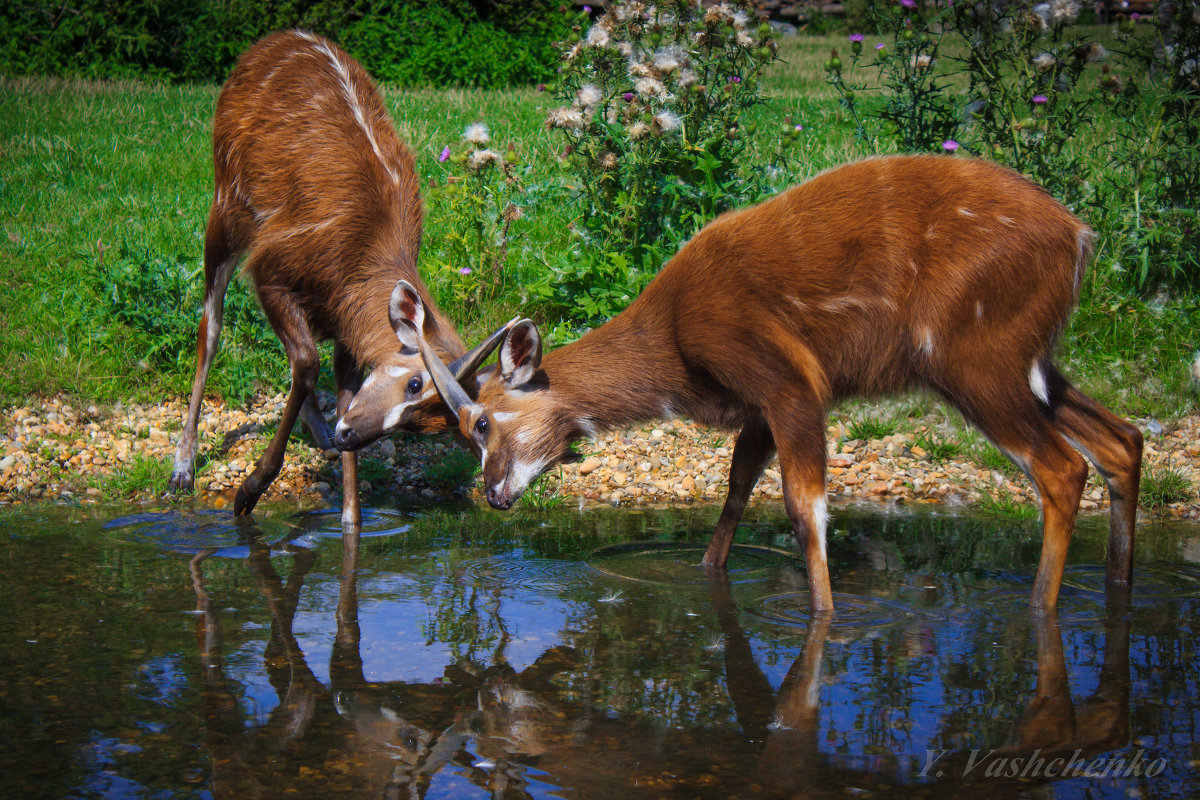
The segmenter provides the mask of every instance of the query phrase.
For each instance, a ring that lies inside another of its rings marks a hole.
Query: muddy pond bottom
[[[1031,615],[1027,602],[1041,544],[1037,524],[930,512],[834,511],[828,552],[838,614],[830,620],[810,614],[805,574],[781,508],[759,505],[740,528],[726,575],[713,576],[698,565],[719,508],[693,507],[655,512],[602,510],[500,513],[472,508],[370,508],[360,532],[343,535],[336,510],[311,512],[266,507],[247,523],[220,512],[55,510],[0,520],[0,798],[504,798],[1200,797],[1200,525],[1182,523],[1139,526],[1134,590],[1128,599],[1104,596],[1104,520],[1083,520],[1076,532],[1057,614]]]

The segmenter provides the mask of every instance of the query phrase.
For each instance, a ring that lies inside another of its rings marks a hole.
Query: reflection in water
[[[198,610],[197,637],[205,701],[205,745],[211,770],[209,786],[215,798],[298,796],[426,796],[440,777],[439,792],[462,793],[468,785],[489,796],[522,797],[554,793],[620,797],[744,792],[772,796],[844,796],[845,786],[882,795],[907,796],[913,782],[929,781],[925,793],[955,796],[969,783],[972,796],[1009,796],[1056,776],[1025,765],[1075,759],[1079,764],[1129,743],[1129,616],[1127,604],[1114,599],[1105,617],[1103,659],[1096,690],[1081,704],[1072,701],[1060,626],[1054,615],[1032,617],[1037,669],[1035,690],[1000,747],[930,750],[916,775],[894,754],[868,761],[828,753],[822,742],[822,686],[838,678],[827,669],[825,653],[831,630],[841,623],[825,616],[807,618],[801,647],[776,690],[763,671],[727,578],[709,577],[705,596],[720,632],[721,671],[735,725],[700,729],[631,725],[571,698],[554,679],[582,667],[578,650],[561,644],[549,648],[519,672],[504,657],[511,633],[496,636],[487,666],[468,660],[445,664],[443,677],[424,683],[370,680],[364,675],[358,596],[360,536],[350,529],[343,538],[335,632],[327,686],[316,679],[292,630],[299,597],[317,554],[286,544],[273,549],[290,557],[291,569],[286,581],[275,571],[267,543],[249,542],[245,565],[270,610],[271,626],[263,664],[280,701],[265,723],[247,727],[222,665],[220,615],[204,584],[203,565],[217,550],[201,550],[189,561]],[[499,570],[481,568],[479,560],[465,570],[484,589],[545,588],[536,576],[563,571],[534,561],[528,581],[510,564]],[[512,582],[496,582],[497,574],[508,574]],[[498,604],[484,613],[499,614]]]
[[[242,525],[223,515],[158,514],[126,519],[103,535],[0,539],[0,600],[16,611],[0,620],[0,744],[0,797],[478,797],[1018,797],[1197,796],[1199,678],[1194,661],[1200,591],[1191,591],[1191,567],[1143,559],[1138,573],[1153,601],[1094,592],[1090,563],[1073,564],[1060,616],[1031,616],[1022,574],[1010,554],[1026,545],[1014,534],[1009,550],[963,558],[953,524],[887,519],[830,542],[844,597],[834,618],[809,615],[802,569],[766,535],[744,546],[732,574],[718,578],[696,567],[701,546],[669,530],[623,530],[630,543],[589,534],[573,516],[568,524],[497,528],[494,516],[422,518],[384,512],[373,519],[376,527],[414,527],[392,537],[332,528],[337,516],[307,514]]]

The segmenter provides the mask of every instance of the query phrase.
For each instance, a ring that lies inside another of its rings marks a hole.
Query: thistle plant
[[[435,263],[435,272],[451,273],[455,300],[461,303],[478,302],[483,299],[497,297],[504,288],[509,243],[512,239],[511,226],[524,215],[519,200],[524,190],[520,180],[520,163],[515,144],[509,143],[503,152],[493,148],[490,134],[486,125],[480,122],[467,126],[460,142],[445,147],[438,156],[439,164],[445,165],[444,184],[429,193],[432,213],[453,223],[447,226],[442,261]]]
[[[1082,39],[1071,27],[1081,11],[1078,0],[1054,0],[1048,3],[953,3],[942,13],[948,26],[962,36],[968,50],[962,60],[968,80],[967,94],[970,100],[964,111],[964,128],[958,138],[974,150],[1028,175],[1070,205],[1077,205],[1086,195],[1080,158],[1067,146],[1076,130],[1089,119],[1092,98],[1078,86],[1088,62],[1104,60],[1108,52],[1099,44]]]
[[[1154,18],[1138,20],[1133,16],[1119,20],[1115,34],[1123,61],[1116,71],[1106,65],[1098,80],[1101,96],[1117,118],[1118,155],[1103,178],[1104,203],[1099,204],[1106,226],[1122,232],[1121,259],[1132,287],[1149,291],[1161,285],[1200,288],[1200,29],[1200,9],[1193,3],[1163,3]]]
[[[885,103],[877,113],[886,130],[896,137],[905,151],[937,151],[947,139],[953,138],[958,120],[953,99],[947,89],[946,81],[937,71],[942,36],[940,30],[945,18],[945,10],[934,4],[919,3],[915,0],[897,0],[892,4],[878,7],[875,12],[878,28],[890,32],[891,41],[876,51],[876,65],[880,72]]]
[[[550,111],[546,125],[563,135],[562,163],[570,175],[569,184],[584,201],[576,229],[594,266],[591,275],[574,275],[579,296],[562,298],[565,307],[583,308],[587,317],[602,316],[620,309],[597,306],[589,285],[605,284],[605,275],[623,271],[627,286],[621,296],[636,292],[678,243],[723,210],[755,201],[766,191],[764,161],[781,159],[784,145],[766,157],[753,153],[753,125],[742,126],[742,112],[760,102],[759,82],[764,68],[776,57],[771,26],[753,20],[750,0],[733,0],[712,6],[686,0],[650,5],[633,0],[615,3],[589,27],[583,14],[565,45],[557,96],[565,104]]]

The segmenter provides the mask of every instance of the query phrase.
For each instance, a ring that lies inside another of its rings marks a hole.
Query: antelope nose
[[[345,427],[339,425],[335,431],[333,438],[333,444],[336,449],[343,451],[350,451],[356,449],[360,441],[360,437],[353,428]]]
[[[489,487],[486,492],[487,499],[491,506],[499,510],[508,510],[513,504],[513,500],[509,499],[503,498],[498,490],[494,487]]]

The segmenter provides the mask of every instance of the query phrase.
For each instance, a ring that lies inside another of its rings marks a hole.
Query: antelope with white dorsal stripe
[[[805,558],[813,610],[827,613],[834,607],[826,557],[825,413],[842,398],[926,388],[942,396],[1024,470],[1040,494],[1045,535],[1031,603],[1041,609],[1055,608],[1071,532],[1088,471],[1082,452],[1105,478],[1112,503],[1106,579],[1117,586],[1130,583],[1142,444],[1141,433],[1072,386],[1051,362],[1051,349],[1075,302],[1091,249],[1092,232],[1043,190],[1014,172],[980,160],[945,156],[901,156],[870,159],[832,170],[757,206],[725,214],[696,234],[625,311],[576,342],[543,355],[537,329],[528,319],[515,325],[500,348],[499,365],[471,399],[428,347],[423,351],[433,379],[482,462],[486,494],[492,506],[508,509],[536,475],[567,457],[573,439],[674,414],[716,427],[740,429],[731,464],[728,496],[702,563],[722,568],[750,491],[777,450],[787,511]]]
[[[451,368],[462,379],[472,374],[500,340],[504,328],[468,354],[454,327],[432,305],[416,271],[423,215],[413,157],[399,138],[372,79],[350,56],[328,41],[300,30],[270,35],[242,55],[218,97],[213,136],[215,191],[205,236],[205,301],[199,329],[196,373],[169,486],[174,493],[193,489],[199,415],[205,382],[217,349],[226,289],[243,254],[264,312],[282,343],[291,367],[292,384],[275,436],[235,496],[235,514],[248,515],[281,468],[288,436],[301,413],[320,447],[343,449],[343,522],[360,522],[355,449],[398,429],[433,433],[452,424],[415,350],[404,351],[394,331],[399,322],[389,312],[408,291],[428,308],[422,332],[439,355],[458,359]],[[332,436],[313,394],[319,365],[316,340],[333,339],[340,423]],[[364,384],[361,374],[374,369]]]

